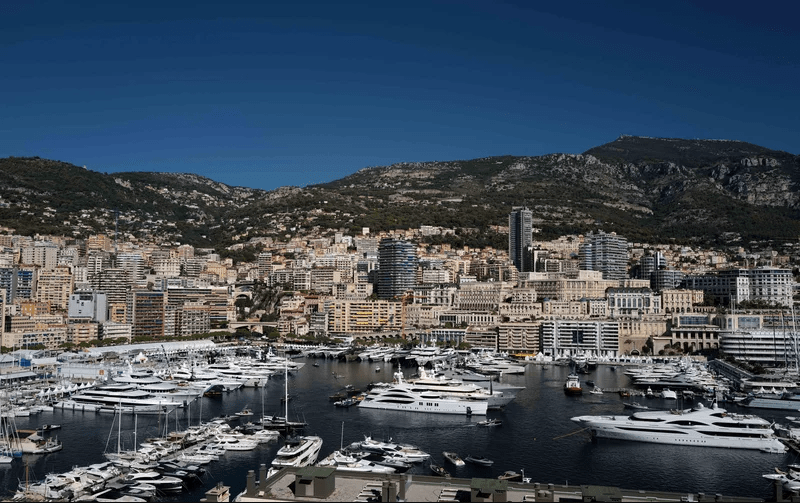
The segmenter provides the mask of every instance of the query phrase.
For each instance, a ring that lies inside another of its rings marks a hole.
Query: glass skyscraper
[[[532,249],[532,212],[526,207],[513,207],[509,217],[509,255],[510,259],[519,272],[524,272],[533,271]]]
[[[410,242],[392,238],[385,238],[380,241],[378,248],[377,295],[381,299],[389,299],[400,298],[407,291],[415,286],[418,261],[415,244]]]

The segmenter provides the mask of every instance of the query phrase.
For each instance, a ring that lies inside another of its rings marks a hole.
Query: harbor
[[[318,462],[342,448],[369,439],[413,445],[430,454],[429,462],[413,463],[403,473],[413,476],[431,476],[430,464],[442,466],[454,478],[496,479],[511,471],[534,484],[593,485],[656,491],[678,491],[766,499],[773,499],[775,483],[761,476],[796,462],[795,452],[771,453],[754,450],[668,445],[594,439],[569,419],[578,416],[602,414],[626,414],[624,404],[631,400],[614,391],[633,389],[643,395],[645,390],[634,387],[623,369],[641,366],[630,363],[600,364],[582,375],[584,392],[578,395],[565,395],[563,385],[573,367],[549,362],[523,362],[523,373],[495,375],[492,386],[516,389],[515,398],[501,408],[478,415],[413,412],[337,406],[329,398],[341,392],[347,398],[353,390],[366,390],[377,382],[391,383],[399,371],[407,381],[419,377],[419,367],[382,362],[377,373],[375,362],[298,355],[293,361],[304,365],[292,373],[274,372],[261,387],[238,387],[214,397],[202,395],[167,414],[103,413],[95,411],[54,408],[12,419],[19,430],[33,430],[44,425],[61,425],[59,429],[40,433],[59,440],[64,448],[48,454],[27,454],[0,468],[0,482],[5,499],[49,475],[107,463],[116,451],[141,450],[143,444],[180,438],[181,447],[158,461],[199,459],[210,440],[191,441],[186,432],[197,433],[214,418],[226,418],[231,428],[251,423],[259,426],[261,417],[287,417],[290,421],[306,424],[301,434],[318,436],[322,441]],[[246,490],[246,472],[263,464],[271,466],[287,436],[283,433],[248,450],[227,450],[205,464],[195,483],[185,484],[175,493],[160,491],[154,501],[197,501],[222,482],[234,496]],[[664,410],[690,407],[702,397],[691,399],[647,398],[648,408]],[[466,458],[491,460],[486,464],[468,462],[458,466],[446,460],[445,451]],[[767,420],[786,423],[783,411],[757,411]],[[750,414],[754,411],[726,403],[728,409]],[[585,380],[608,392],[594,395]],[[485,421],[495,421],[493,428],[480,425]],[[114,480],[101,490],[116,487]],[[246,410],[252,415],[236,416]],[[656,476],[669,471],[670,477]]]

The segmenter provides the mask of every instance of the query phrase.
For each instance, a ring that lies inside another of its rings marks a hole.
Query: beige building
[[[473,283],[462,283],[455,293],[454,304],[455,308],[461,310],[486,311],[497,311],[502,300],[507,297],[511,297],[511,292],[513,288],[513,284],[504,282],[475,282]]]
[[[83,322],[79,323],[70,323],[66,325],[66,329],[67,341],[75,344],[79,344],[83,342],[90,342],[99,338],[99,324],[95,322]]]
[[[326,310],[330,312],[328,333],[353,333],[383,331],[401,331],[401,302],[379,301],[367,302],[331,300],[325,304]]]
[[[36,301],[44,303],[48,303],[52,309],[60,311],[66,311],[69,303],[69,298],[73,291],[73,277],[69,266],[58,266],[50,270],[40,270],[38,276],[36,295]]]
[[[532,353],[539,353],[541,346],[541,339],[540,335],[541,325],[541,321],[524,323],[502,323],[497,328],[497,342],[499,351],[505,351],[511,353],[517,352]]]
[[[668,331],[668,318],[663,316],[645,316],[639,319],[622,319],[616,320],[619,324],[619,345],[621,354],[636,354],[637,351],[641,354],[643,348],[650,337],[656,338],[664,336]]]
[[[606,289],[621,286],[619,281],[602,279],[602,272],[579,270],[575,276],[562,273],[527,273],[527,278],[521,281],[521,285],[532,288],[536,291],[538,300],[547,299],[565,301],[576,301],[586,298],[606,298]]]
[[[666,314],[677,313],[687,313],[696,311],[694,305],[699,305],[703,303],[704,299],[704,292],[701,290],[690,290],[681,289],[677,290],[661,290],[661,302],[663,310]]]

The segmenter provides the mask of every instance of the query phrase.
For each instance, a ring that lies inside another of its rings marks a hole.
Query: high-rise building
[[[132,333],[134,337],[140,336],[155,337],[163,337],[165,325],[165,301],[163,292],[144,290],[133,290],[129,292],[131,299],[129,303],[131,307],[132,320]]]
[[[38,275],[36,293],[36,300],[40,302],[44,302],[48,303],[57,310],[67,310],[69,302],[69,297],[73,290],[73,277],[69,266],[57,266],[50,270],[44,269],[40,270]]]
[[[15,266],[11,268],[4,268],[0,269],[0,289],[5,290],[6,299],[8,303],[12,303],[17,300],[22,299],[33,299],[36,288],[36,268],[25,266]]]
[[[144,259],[142,255],[138,253],[118,253],[116,260],[116,264],[118,268],[125,270],[128,274],[129,281],[134,282],[144,278]]]
[[[45,270],[51,270],[56,267],[57,263],[58,250],[58,246],[49,242],[37,242],[30,246],[23,247],[21,251],[21,263],[29,265],[35,265]]]
[[[580,248],[580,261],[582,270],[600,271],[604,280],[622,280],[627,278],[628,248],[628,243],[626,239],[613,233],[608,234],[601,231],[597,234],[590,232],[584,238],[584,242]]]
[[[418,261],[415,244],[407,241],[391,238],[385,238],[380,241],[378,249],[377,294],[380,299],[392,299],[401,297],[404,293],[415,286]]]
[[[533,264],[531,251],[532,245],[532,212],[526,207],[513,207],[509,217],[509,257],[519,272],[527,272],[533,270]]]

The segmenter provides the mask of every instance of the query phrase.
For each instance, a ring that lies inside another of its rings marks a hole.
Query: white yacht
[[[317,466],[326,467],[333,467],[341,471],[380,473],[386,474],[393,473],[397,470],[392,467],[384,465],[345,453],[340,450],[332,453],[317,464]]]
[[[130,384],[135,386],[140,389],[156,395],[165,397],[167,400],[175,402],[190,402],[201,396],[207,387],[200,384],[192,385],[191,383],[174,380],[165,380],[147,371],[134,371],[132,368],[129,372],[123,373],[112,378],[114,382],[120,384]]]
[[[316,436],[287,437],[285,445],[278,450],[277,456],[271,463],[272,468],[276,470],[285,467],[300,467],[313,465],[317,460],[323,442],[321,437]]]
[[[488,402],[488,409],[499,409],[511,402],[516,396],[512,394],[506,394],[498,390],[489,390],[481,386],[474,384],[461,382],[460,380],[449,378],[442,374],[428,374],[424,367],[419,367],[419,378],[408,379],[406,382],[413,385],[412,391],[419,392],[433,391],[449,397],[459,397],[469,399],[479,399],[486,398]],[[403,372],[395,372],[395,382],[403,382]],[[385,383],[385,387],[391,386]]]
[[[657,443],[714,447],[754,449],[770,452],[785,452],[786,448],[776,436],[770,422],[756,416],[730,413],[717,407],[715,402],[710,409],[700,404],[693,408],[680,411],[640,411],[628,416],[575,416],[571,420],[590,429],[594,437]]]
[[[417,387],[414,383],[405,382],[400,379],[389,385],[373,387],[363,400],[358,403],[358,407],[376,409],[447,414],[486,415],[489,404],[488,394],[475,394],[461,397],[435,390],[428,389],[424,386]]]
[[[119,412],[143,414],[157,414],[170,411],[182,405],[182,402],[174,402],[165,397],[156,395],[140,389],[131,384],[113,384],[87,388],[73,395],[69,399],[61,401],[55,404],[55,408],[82,410],[94,410],[102,412]]]

